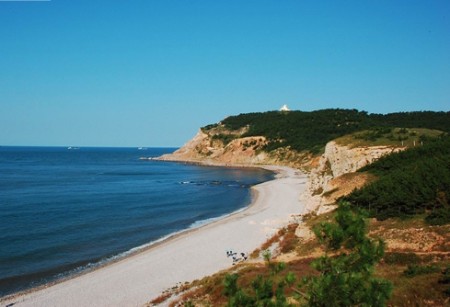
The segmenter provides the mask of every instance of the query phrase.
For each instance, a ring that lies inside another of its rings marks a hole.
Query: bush
[[[425,219],[426,222],[431,225],[442,225],[450,223],[450,211],[448,207],[444,207],[446,208],[442,208],[436,209],[429,214]]]
[[[440,268],[436,266],[431,265],[427,266],[413,265],[408,265],[407,269],[403,272],[405,276],[409,277],[413,277],[419,275],[434,273],[435,273],[440,271]]]
[[[450,219],[450,207],[448,203],[450,196],[450,136],[444,136],[433,141],[429,141],[426,145],[383,157],[369,166],[364,167],[361,171],[367,171],[377,176],[377,180],[355,191],[343,198],[358,207],[368,210],[370,216],[381,220],[391,217],[411,216],[431,212],[426,221],[435,224],[441,224],[448,223]]]
[[[333,256],[324,255],[311,263],[315,269],[319,271],[320,275],[306,278],[304,284],[308,292],[308,306],[328,306],[332,302],[334,306],[384,306],[392,290],[392,284],[385,280],[372,277],[374,265],[382,259],[384,252],[384,244],[381,240],[377,241],[367,238],[367,224],[364,218],[364,214],[359,210],[353,211],[348,203],[339,203],[335,219],[336,223],[321,223],[314,231],[319,240],[326,245],[328,250],[333,251]]]
[[[391,265],[393,264],[402,265],[412,264],[416,264],[421,262],[421,258],[414,253],[406,253],[392,252],[390,253],[386,253],[383,258],[384,262]]]

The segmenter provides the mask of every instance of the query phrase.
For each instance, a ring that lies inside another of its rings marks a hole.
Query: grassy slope
[[[340,145],[349,146],[350,148],[368,146],[382,146],[405,147],[412,147],[420,145],[428,138],[435,138],[442,134],[443,131],[423,128],[393,128],[388,131],[377,133],[377,129],[359,131],[336,139],[335,141]]]

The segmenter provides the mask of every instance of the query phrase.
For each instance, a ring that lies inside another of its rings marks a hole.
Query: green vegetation
[[[270,254],[264,256],[270,269],[270,276],[258,275],[251,283],[251,288],[243,288],[238,285],[239,275],[235,273],[227,275],[224,280],[224,293],[228,298],[228,306],[291,306],[290,302],[303,303],[309,306],[336,306],[384,306],[391,293],[392,285],[388,281],[373,277],[374,265],[382,259],[384,252],[384,243],[380,240],[375,240],[367,238],[367,224],[363,214],[360,210],[351,209],[350,204],[344,202],[340,204],[337,210],[334,223],[324,222],[317,226],[314,231],[320,242],[326,246],[326,254],[312,262],[312,266],[320,274],[304,278],[298,289],[294,289],[293,285],[297,278],[294,273],[290,272],[284,275],[279,274],[287,268],[284,263],[270,262]],[[287,295],[291,296],[288,301]]]
[[[385,280],[373,277],[374,265],[382,259],[384,252],[384,243],[380,240],[374,240],[367,237],[367,224],[363,212],[351,209],[350,204],[342,202],[337,209],[335,219],[336,223],[322,223],[315,227],[314,231],[320,242],[326,245],[327,254],[313,261],[312,266],[321,273],[317,276],[310,277],[305,279],[305,284],[308,291],[308,306],[329,306],[331,302],[335,306],[384,306],[392,290],[392,284]]]
[[[439,137],[443,132],[438,130],[434,130],[422,128],[400,128],[378,127],[370,128],[366,130],[356,132],[352,134],[346,135],[335,140],[339,144],[353,147],[360,146],[384,146],[407,147],[413,147],[416,145],[421,145],[428,142],[429,139]]]
[[[292,287],[296,280],[295,274],[289,272],[285,275],[280,275],[286,268],[286,264],[282,262],[276,263],[270,261],[270,254],[268,259],[266,257],[267,264],[270,270],[270,275],[266,276],[258,275],[251,283],[251,289],[244,289],[238,286],[237,282],[238,282],[239,275],[235,273],[226,275],[224,281],[224,293],[228,298],[228,306],[232,307],[261,306],[294,306],[288,303],[285,293],[285,287]]]
[[[383,133],[394,127],[409,128],[423,128],[434,129],[450,133],[450,112],[419,112],[397,113],[384,115],[378,114],[369,114],[363,111],[340,109],[326,109],[317,111],[308,112],[298,111],[282,112],[274,111],[262,113],[251,113],[228,117],[221,122],[228,130],[237,130],[248,127],[248,131],[242,136],[265,136],[268,140],[265,150],[270,151],[282,147],[287,147],[299,151],[309,151],[313,153],[319,153],[329,141],[345,135],[360,131],[374,129],[381,129],[372,136],[368,135],[367,137],[377,137],[377,133]],[[207,130],[218,125],[209,125],[201,129]]]
[[[430,139],[422,146],[415,147],[402,152],[384,157],[374,163],[363,168],[359,171],[367,171],[377,176],[377,180],[343,198],[356,206],[367,209],[370,215],[379,219],[385,219],[391,217],[411,216],[428,212],[426,220],[433,224],[444,224],[450,222],[450,137],[446,135],[435,139]]]
[[[384,262],[389,265],[399,265],[416,264],[420,262],[421,258],[414,253],[408,252],[410,253],[396,252],[392,252],[390,253],[386,253],[384,257],[383,258]]]
[[[440,268],[435,265],[428,265],[424,266],[420,265],[408,265],[406,270],[404,271],[404,275],[409,277],[413,277],[419,275],[428,274],[433,273],[440,272]]]
[[[449,266],[442,272],[442,276],[438,281],[440,284],[447,285],[446,290],[445,288],[444,292],[448,298],[449,296],[450,298],[450,266]]]
[[[225,145],[226,145],[235,139],[236,139],[236,135],[230,134],[216,134],[212,136],[212,140],[219,140]]]

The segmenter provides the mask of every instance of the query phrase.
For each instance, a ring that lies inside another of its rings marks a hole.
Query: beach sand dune
[[[182,233],[144,251],[90,272],[48,287],[2,301],[0,305],[29,306],[140,306],[160,295],[162,291],[174,286],[179,282],[192,281],[228,268],[232,265],[232,258],[227,256],[226,251],[231,249],[236,252],[250,253],[281,227],[287,224],[292,216],[304,213],[304,207],[299,201],[300,194],[304,191],[307,177],[296,169],[274,166],[268,168],[277,172],[276,179],[253,187],[255,191],[251,207],[225,218],[197,229]]]

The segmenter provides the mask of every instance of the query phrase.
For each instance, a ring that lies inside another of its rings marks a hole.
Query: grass
[[[279,242],[279,246],[281,253],[287,253],[293,251],[296,247],[298,243],[299,239],[298,238],[295,234],[295,228],[293,232],[289,232],[284,235],[280,243]]]
[[[250,259],[255,259],[259,257],[262,251],[268,250],[275,244],[279,243],[279,248],[282,253],[286,253],[291,251],[295,249],[296,245],[297,245],[298,239],[295,235],[295,231],[298,226],[299,225],[294,223],[289,225],[286,227],[282,228],[276,233],[262,244],[260,248],[254,250],[250,255]]]
[[[448,298],[445,292],[448,286],[439,282],[443,275],[441,271],[425,274],[413,276],[404,276],[405,267],[400,265],[388,265],[384,264],[378,266],[376,271],[378,276],[383,278],[387,278],[393,283],[394,287],[392,295],[388,303],[391,306],[445,306],[448,302]],[[436,266],[442,267],[446,264],[442,262],[440,263],[434,265]]]
[[[156,298],[151,301],[150,301],[149,305],[152,306],[154,306],[160,304],[164,302],[172,296],[172,293],[170,292],[165,292]]]
[[[442,134],[442,131],[422,128],[396,128],[385,130],[386,128],[382,129],[376,129],[366,130],[350,134],[336,139],[336,143],[350,147],[377,146],[409,147],[418,146],[423,138],[433,138]]]
[[[406,270],[403,272],[405,276],[410,277],[414,277],[414,276],[427,274],[440,272],[441,270],[442,269],[435,265],[408,265]]]

